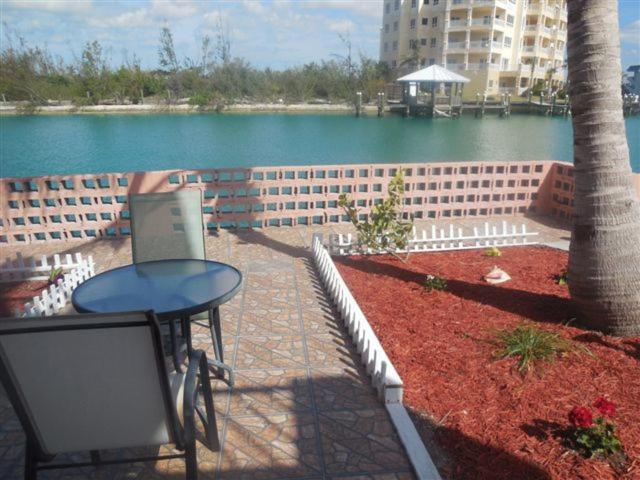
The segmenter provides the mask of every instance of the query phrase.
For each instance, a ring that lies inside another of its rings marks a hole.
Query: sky
[[[220,19],[230,32],[232,56],[244,58],[255,66],[281,69],[310,62],[330,59],[335,54],[344,55],[345,47],[339,36],[349,34],[355,54],[361,53],[376,59],[378,55],[383,0],[92,0],[0,0],[0,17],[3,31],[7,29],[17,32],[31,45],[46,45],[52,53],[70,62],[79,56],[86,41],[98,40],[109,55],[112,64],[117,65],[136,54],[145,68],[158,68],[158,44],[160,29],[166,25],[173,31],[175,47],[179,57],[198,58],[201,39],[205,34],[214,38]],[[619,0],[623,68],[640,62],[640,0]],[[0,47],[7,43],[3,32]]]

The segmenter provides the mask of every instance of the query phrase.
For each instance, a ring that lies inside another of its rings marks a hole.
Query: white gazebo
[[[435,96],[436,88],[442,85],[449,86],[449,98],[448,107],[445,107],[452,115],[454,106],[461,105],[462,92],[464,84],[469,82],[470,79],[437,65],[432,65],[399,78],[396,81],[405,85],[404,92],[404,100],[409,108],[409,112],[413,111],[417,113],[419,105],[427,106],[431,116],[435,113],[443,113],[436,108],[436,100]],[[426,85],[428,93],[430,91],[430,102],[419,102],[419,95],[422,85]]]

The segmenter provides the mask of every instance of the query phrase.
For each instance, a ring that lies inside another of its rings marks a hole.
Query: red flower
[[[593,405],[602,415],[607,416],[611,416],[615,414],[616,408],[616,404],[608,400],[603,397],[598,397]]]
[[[586,407],[581,406],[579,407],[575,407],[570,411],[569,416],[569,420],[574,426],[579,427],[589,427],[593,425],[593,418],[592,413],[590,409]]]

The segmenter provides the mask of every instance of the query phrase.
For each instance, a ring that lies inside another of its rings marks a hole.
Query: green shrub
[[[428,293],[434,290],[441,291],[445,290],[447,287],[447,282],[444,278],[432,275],[428,275],[423,283],[424,288]]]
[[[493,246],[485,250],[484,255],[484,256],[489,257],[500,257],[502,253],[497,247]]]
[[[561,273],[554,275],[554,279],[557,284],[560,285],[568,285],[568,274],[566,269],[561,272]]]
[[[413,220],[411,216],[408,221],[403,220],[403,215],[401,210],[403,197],[405,189],[403,169],[399,169],[389,184],[388,189],[388,197],[379,204],[372,207],[371,212],[365,219],[361,221],[359,212],[355,207],[354,201],[345,194],[340,194],[338,204],[343,210],[356,229],[360,248],[369,248],[374,251],[384,251],[397,256],[397,251],[406,249],[408,245],[408,237],[413,228]]]
[[[497,353],[498,358],[516,358],[519,371],[524,373],[534,368],[535,364],[541,361],[552,362],[557,356],[572,350],[572,344],[567,340],[563,338],[559,335],[542,330],[534,326],[521,325],[512,330],[501,331],[497,335],[497,342],[499,346]]]

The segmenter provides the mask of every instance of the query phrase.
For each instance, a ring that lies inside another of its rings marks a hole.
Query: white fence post
[[[503,221],[500,226],[492,225],[485,221],[483,228],[473,227],[471,235],[466,235],[461,228],[455,229],[453,223],[446,228],[437,229],[432,223],[430,235],[424,229],[421,235],[414,231],[408,241],[407,249],[399,250],[395,253],[412,252],[422,252],[475,249],[498,246],[534,245],[538,243],[533,238],[539,233],[527,231],[526,224],[522,224],[519,232],[515,223],[509,228],[507,222]],[[329,237],[329,251],[336,255],[349,255],[357,252],[356,241],[351,235],[338,234]],[[388,253],[382,250],[374,251],[366,248],[364,254],[377,254]]]

